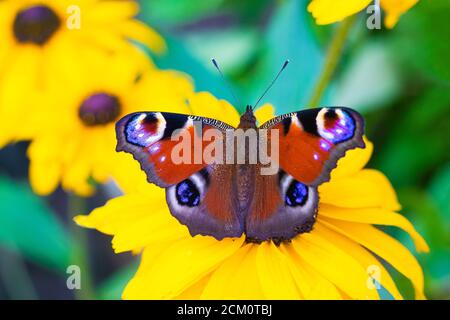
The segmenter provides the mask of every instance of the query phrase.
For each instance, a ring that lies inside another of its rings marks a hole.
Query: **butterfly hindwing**
[[[191,155],[195,155],[194,140],[197,138],[202,141],[203,132],[209,128],[214,128],[223,131],[232,127],[222,122],[213,119],[172,113],[156,112],[138,112],[126,116],[119,121],[116,126],[116,133],[118,142],[117,147],[117,151],[124,151],[132,154],[135,159],[140,163],[142,170],[146,173],[149,182],[165,188],[178,183],[204,168],[208,165],[203,162],[203,157],[196,161],[192,158],[192,161],[183,163],[176,162],[171,155],[174,148],[180,141],[172,137],[186,133],[191,139],[189,145]],[[196,125],[200,124],[200,130]]]
[[[246,218],[246,233],[248,238],[254,241],[261,241],[271,239],[277,242],[291,239],[296,235],[310,230],[315,220],[318,201],[317,187],[308,186],[295,180],[292,176],[282,171],[275,175],[260,175],[257,169],[254,197]]]
[[[241,236],[244,230],[242,220],[239,211],[235,205],[234,172],[234,166],[226,165],[210,165],[181,182],[166,189],[166,199],[172,214],[183,224],[187,226],[192,236],[199,234],[213,236],[219,240],[225,237],[237,237]]]

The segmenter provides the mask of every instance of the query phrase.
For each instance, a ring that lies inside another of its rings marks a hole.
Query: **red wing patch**
[[[278,175],[259,175],[259,168],[256,171],[254,198],[251,204],[248,216],[252,221],[262,221],[267,219],[273,214],[277,211],[278,207],[283,204],[278,184]]]
[[[306,110],[284,115],[269,121],[260,127],[264,129],[277,129],[279,133],[279,160],[281,168],[293,176],[296,180],[309,185],[318,185],[329,180],[330,171],[336,166],[337,160],[343,156],[347,150],[359,147],[365,147],[362,139],[364,127],[363,119],[356,111],[346,108],[320,108]],[[275,141],[269,132],[270,144]]]
[[[116,126],[116,131],[118,142],[116,151],[124,151],[132,154],[135,159],[140,163],[141,167],[147,174],[148,181],[162,187],[166,187],[178,183],[209,165],[204,162],[202,151],[212,141],[203,141],[202,136],[206,130],[212,128],[224,130],[232,127],[213,119],[171,113],[149,112],[130,114],[119,121]],[[175,147],[181,143],[181,139],[174,138],[182,136],[189,139],[186,146],[186,140],[181,152],[173,152]],[[202,125],[198,131],[194,125],[194,121],[199,121]],[[191,155],[183,157],[185,151]]]
[[[203,202],[208,212],[216,219],[225,223],[231,223],[235,218],[236,209],[233,205],[233,200],[234,185],[233,185],[235,170],[233,165],[218,165],[214,167],[205,197]]]

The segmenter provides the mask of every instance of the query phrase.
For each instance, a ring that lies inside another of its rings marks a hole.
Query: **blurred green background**
[[[409,218],[431,246],[430,254],[417,256],[424,270],[427,297],[433,299],[450,299],[450,130],[450,38],[450,3],[445,0],[422,1],[400,19],[399,24],[392,30],[367,30],[366,25],[367,13],[360,13],[351,31],[332,81],[325,93],[320,105],[345,105],[359,110],[367,119],[367,136],[375,143],[375,152],[369,166],[382,170],[389,178],[397,191],[403,207],[402,213]],[[290,64],[263,102],[273,103],[278,114],[301,109],[307,105],[322,67],[328,45],[337,25],[317,26],[306,10],[307,0],[270,1],[266,0],[189,0],[152,0],[141,1],[142,9],[140,18],[161,32],[168,42],[169,50],[166,55],[153,57],[159,67],[182,70],[193,77],[197,90],[205,90],[233,102],[232,97],[209,59],[216,58],[240,100],[239,109],[254,103],[286,59],[290,59]],[[48,198],[39,198],[32,193],[27,183],[26,143],[20,143],[0,150],[0,299],[68,299],[80,298],[66,287],[66,269],[82,244],[71,240],[75,226],[67,217],[68,198],[61,189]],[[119,298],[123,287],[137,268],[137,258],[129,254],[113,255],[109,238],[94,231],[80,231],[85,233],[89,251],[89,265],[93,288],[88,288],[90,297],[102,299]],[[89,201],[89,210],[103,204],[111,195],[110,187],[102,187]],[[401,290],[407,299],[413,297],[412,288],[406,279],[392,270]],[[405,234],[386,227],[387,232],[393,234],[412,249],[412,244]]]

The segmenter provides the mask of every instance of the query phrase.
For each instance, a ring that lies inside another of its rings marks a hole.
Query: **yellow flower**
[[[125,195],[111,200],[103,207],[95,209],[89,216],[79,216],[74,219],[81,226],[92,228],[113,236],[112,244],[116,253],[129,251],[143,253],[139,269],[122,294],[127,299],[379,299],[378,292],[372,287],[369,274],[375,270],[379,274],[372,276],[397,299],[402,298],[394,282],[378,258],[382,258],[413,282],[417,298],[424,298],[424,287],[422,270],[415,258],[400,242],[372,225],[386,225],[399,227],[411,235],[418,251],[428,251],[427,245],[408,220],[396,212],[400,209],[395,193],[386,177],[376,170],[363,168],[372,154],[372,144],[366,140],[367,149],[356,149],[348,152],[332,173],[331,181],[320,186],[320,202],[317,220],[312,231],[295,237],[291,243],[282,243],[279,247],[269,241],[259,245],[245,242],[245,237],[220,240],[207,236],[191,237],[186,227],[180,224],[170,214],[165,202],[164,190],[142,182],[146,178],[136,165],[134,169],[127,172]],[[233,106],[204,92],[189,98],[191,113],[214,116],[231,124],[237,125],[239,117]],[[274,112],[270,106],[265,106],[256,113],[260,122],[268,118]],[[139,173],[133,179],[133,171]]]
[[[373,0],[312,0],[308,7],[308,11],[311,12],[317,23],[321,25],[328,24],[340,21],[349,16],[361,11],[369,5],[373,3]],[[407,11],[416,4],[419,0],[380,0],[380,4],[382,8],[386,13],[385,21],[384,22],[387,28],[391,28],[395,26],[401,15]]]
[[[94,0],[1,0],[0,5],[0,37],[1,41],[0,52],[0,118],[4,119],[0,136],[0,146],[14,140],[32,138],[33,125],[28,121],[36,121],[32,118],[38,114],[41,100],[40,93],[48,87],[52,81],[60,81],[60,74],[77,76],[78,66],[88,59],[92,53],[101,52],[108,54],[120,52],[134,56],[138,54],[137,61],[141,58],[131,40],[140,42],[156,52],[162,52],[165,48],[164,41],[155,31],[133,18],[139,11],[136,1]]]
[[[151,108],[156,108],[162,111],[178,110],[186,105],[186,99],[193,89],[190,80],[184,75],[170,71],[161,71],[153,68],[137,66],[134,61],[130,61],[129,56],[117,55],[113,57],[97,56],[91,54],[89,61],[83,62],[86,66],[80,77],[66,77],[60,85],[53,85],[46,95],[47,99],[42,103],[39,114],[39,125],[34,132],[34,136],[28,151],[30,162],[30,181],[35,192],[44,195],[51,193],[61,180],[64,189],[74,191],[81,195],[89,195],[92,190],[88,180],[92,177],[99,182],[104,182],[117,171],[126,171],[128,158],[115,152],[115,122],[126,114]]]

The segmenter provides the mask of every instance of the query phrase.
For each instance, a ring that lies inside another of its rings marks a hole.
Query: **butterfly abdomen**
[[[254,191],[255,174],[256,166],[243,164],[244,165],[237,165],[236,168],[235,191],[237,202],[237,208],[239,212],[243,215],[248,209],[251,203],[253,197]]]

